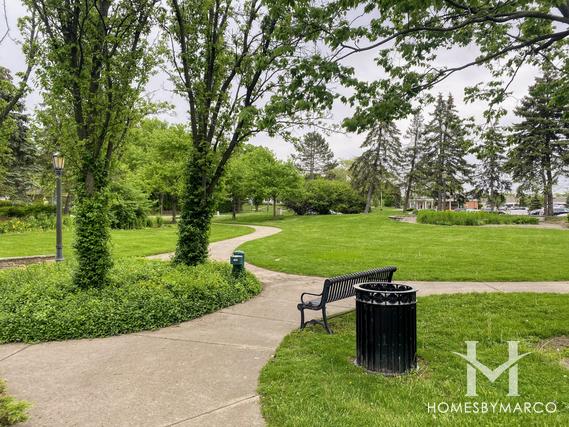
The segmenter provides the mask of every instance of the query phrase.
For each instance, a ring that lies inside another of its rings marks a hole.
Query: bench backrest
[[[381,282],[391,282],[394,274],[398,268],[391,266],[387,267],[375,269],[362,272],[352,273],[327,279],[325,280],[323,289],[322,300],[326,302],[331,302],[354,296],[355,296],[355,290],[353,285],[361,283],[374,281]]]

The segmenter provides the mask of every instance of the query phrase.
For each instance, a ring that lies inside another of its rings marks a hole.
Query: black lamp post
[[[61,178],[63,174],[64,166],[64,158],[57,152],[52,154],[52,163],[56,177],[56,254],[55,261],[59,262],[64,260],[63,254],[62,231],[62,211],[61,188]]]

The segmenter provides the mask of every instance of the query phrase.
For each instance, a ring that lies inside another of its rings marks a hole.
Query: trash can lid
[[[395,305],[414,304],[416,301],[416,291],[412,286],[390,282],[375,282],[367,282],[353,285],[355,289],[357,301],[374,304],[391,305]]]

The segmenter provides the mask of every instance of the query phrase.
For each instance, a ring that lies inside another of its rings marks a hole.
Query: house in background
[[[473,209],[478,210],[479,208],[479,201],[476,199],[472,199],[474,200],[469,200],[464,202],[464,208],[467,209]]]
[[[418,210],[430,209],[433,210],[437,209],[437,202],[434,198],[424,197],[414,197],[409,201],[410,208]],[[452,210],[461,207],[461,202],[453,198],[445,200],[445,210]]]

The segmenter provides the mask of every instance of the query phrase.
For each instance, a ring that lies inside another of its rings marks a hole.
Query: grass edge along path
[[[355,317],[353,312],[331,319],[335,335],[327,335],[321,327],[311,327],[303,331],[294,331],[282,341],[274,356],[262,370],[259,386],[263,414],[269,426],[301,426],[422,425],[467,426],[490,425],[569,425],[569,371],[560,364],[561,359],[569,357],[569,348],[559,349],[540,346],[541,341],[556,336],[569,336],[569,294],[470,294],[420,297],[418,301],[418,344],[419,370],[409,375],[394,377],[370,374],[353,364],[355,353]],[[478,374],[478,397],[466,397],[466,366],[464,361],[451,352],[466,353],[465,340],[478,341],[477,354],[479,360],[493,369],[507,359],[507,340],[518,340],[520,353],[533,352],[519,362],[519,397],[508,397],[508,375],[504,374],[493,384]],[[473,414],[429,413],[427,404],[434,402],[467,402],[522,402],[556,402],[556,414]]]
[[[158,228],[147,228],[131,230],[111,230],[111,241],[114,256],[119,257],[147,256],[175,251],[178,234],[178,228],[174,226],[166,226]],[[0,234],[0,258],[53,254],[55,250],[55,231],[35,231],[31,232]],[[228,239],[252,233],[254,229],[246,226],[214,223],[211,228],[210,241],[214,242]],[[64,231],[64,255],[67,259],[73,255],[73,230],[69,229]]]
[[[566,258],[569,251],[569,230],[503,226],[503,227],[442,226],[404,223],[391,220],[387,216],[394,214],[394,209],[367,215],[288,216],[276,220],[262,215],[242,215],[237,222],[243,224],[271,225],[281,228],[282,232],[270,237],[245,243],[238,248],[246,252],[248,261],[257,266],[275,271],[312,276],[326,277],[388,265],[397,265],[396,280],[441,281],[508,282],[569,281],[569,263]]]

